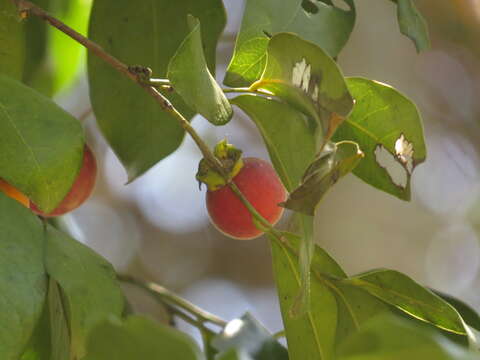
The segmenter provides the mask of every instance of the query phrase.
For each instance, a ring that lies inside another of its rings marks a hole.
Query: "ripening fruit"
[[[255,158],[244,158],[242,167],[239,172],[233,179],[234,182],[243,194],[260,214],[273,225],[280,219],[284,209],[277,205],[286,199],[287,194],[285,189],[274,169],[269,163],[261,159]],[[208,190],[206,196],[207,209],[212,223],[214,224],[216,228],[226,235],[232,238],[245,240],[254,239],[264,233],[256,227],[248,210],[238,197],[233,192],[228,186],[224,186],[219,189],[214,191]]]
[[[4,181],[4,180],[0,179],[0,191],[4,193],[8,196],[16,200],[28,208],[30,204],[28,197],[11,185]]]
[[[30,208],[37,214],[46,217],[60,216],[77,208],[88,198],[93,190],[95,184],[97,171],[97,167],[95,158],[89,147],[85,145],[83,161],[82,166],[77,177],[74,182],[70,191],[58,206],[58,207],[51,212],[47,214],[43,212],[32,202],[30,204]]]

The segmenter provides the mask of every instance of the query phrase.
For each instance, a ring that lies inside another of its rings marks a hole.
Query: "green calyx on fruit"
[[[225,186],[239,173],[243,166],[242,154],[242,150],[239,149],[228,143],[226,139],[224,139],[217,144],[214,148],[214,155],[221,163],[225,174],[222,174],[205,158],[200,161],[196,177],[200,185],[202,183],[206,184],[209,191],[215,191]]]

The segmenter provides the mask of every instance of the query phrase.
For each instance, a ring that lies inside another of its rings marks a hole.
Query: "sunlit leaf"
[[[411,176],[416,166],[424,161],[426,156],[426,151],[421,117],[415,104],[396,90],[389,86],[378,82],[361,78],[348,78],[347,82],[351,93],[356,101],[353,111],[338,129],[334,136],[335,141],[350,140],[358,143],[361,149],[365,153],[365,157],[353,171],[353,173],[372,186],[405,200],[409,200],[411,195],[410,182]]]
[[[369,272],[352,277],[344,281],[347,283],[360,287],[385,302],[394,306],[414,317],[437,326],[445,330],[464,335],[465,331],[461,318],[456,310],[448,303],[427,289],[423,287],[404,274],[393,270],[374,270]]]
[[[189,16],[188,19],[191,31],[182,44],[169,63],[167,77],[171,82],[175,90],[192,109],[199,113],[212,123],[216,125],[222,125],[228,122],[233,115],[233,111],[229,103],[222,90],[208,69],[203,50],[199,20]]]
[[[198,18],[202,24],[202,39],[206,61],[211,73],[215,74],[215,61],[216,45],[225,24],[225,11],[221,0],[188,0],[177,2],[166,0],[149,0],[145,1],[117,0],[112,8],[111,0],[95,0],[92,9],[89,31],[89,37],[108,52],[128,65],[142,65],[152,69],[154,77],[163,79],[166,75],[168,63],[188,34],[187,15],[190,14]],[[89,54],[88,61],[90,92],[93,109],[101,131],[127,171],[129,180],[132,181],[177,149],[183,138],[184,132],[177,119],[162,109],[160,105],[141,88],[92,54]],[[178,95],[170,92],[167,96],[178,110],[188,119],[195,113],[188,108]]]
[[[480,315],[470,306],[459,299],[441,292],[433,290],[434,293],[439,296],[446,301],[455,308],[462,318],[467,324],[480,331]]]
[[[233,57],[227,71],[224,83],[230,86],[248,86],[261,77],[267,60],[266,52],[269,38],[280,32],[289,32],[297,34],[304,39],[313,42],[322,48],[332,57],[336,56],[346,43],[353,28],[355,20],[355,12],[353,0],[345,0],[350,10],[343,10],[328,1],[283,0],[281,5],[275,0],[247,0],[241,28],[238,34]],[[294,50],[288,49],[288,54]]]
[[[76,80],[80,70],[85,63],[86,50],[83,46],[52,26],[48,27],[49,37],[49,47],[53,70],[53,91],[56,92],[67,89]],[[84,36],[87,35],[89,16],[92,0],[70,0],[66,2],[63,0],[50,0],[52,9],[56,17]]]
[[[267,51],[268,55],[266,67],[260,79],[250,86],[251,90],[261,90],[272,94],[303,112],[312,119],[311,129],[316,133],[317,143],[319,147],[334,133],[336,129],[353,108],[353,100],[341,71],[331,57],[315,44],[290,33],[281,33],[274,36],[269,42]]]

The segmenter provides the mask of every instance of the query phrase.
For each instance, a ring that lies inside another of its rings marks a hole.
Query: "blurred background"
[[[349,43],[338,58],[345,75],[371,78],[394,86],[417,103],[423,116],[428,153],[426,162],[417,168],[413,178],[412,202],[407,203],[374,189],[350,174],[332,189],[318,208],[316,220],[316,242],[323,247],[351,274],[375,268],[386,267],[402,271],[421,283],[458,297],[480,311],[480,232],[480,161],[480,102],[478,98],[480,87],[480,0],[417,0],[416,4],[428,21],[433,49],[418,55],[412,42],[398,32],[395,4],[385,0],[357,1],[357,22]],[[90,107],[83,60],[75,83],[66,85],[56,98],[60,105],[84,121],[90,144],[97,156],[100,174],[94,196],[67,219],[76,237],[110,260],[117,269],[164,285],[204,308],[226,319],[232,319],[249,310],[272,331],[281,330],[282,324],[272,275],[269,248],[267,240],[237,241],[226,238],[210,225],[204,204],[205,191],[199,191],[194,177],[201,154],[187,137],[179,150],[156,166],[141,178],[126,186],[127,176],[121,165],[99,134]],[[237,109],[235,117],[227,126],[214,128],[200,117],[193,118],[193,125],[211,146],[224,137],[242,149],[247,156],[269,158],[260,137],[248,118]],[[233,49],[235,34],[239,27],[244,5],[241,0],[224,0],[229,16],[227,27],[218,49],[218,80],[222,80]],[[130,299],[136,310],[157,317],[162,317],[162,309],[144,294],[128,288]],[[185,324],[178,323],[183,330],[195,332]],[[84,0],[86,10],[90,1]]]

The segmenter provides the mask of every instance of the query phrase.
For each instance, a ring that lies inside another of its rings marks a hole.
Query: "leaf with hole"
[[[78,173],[82,161],[84,145],[84,135],[82,127],[78,120],[66,112],[49,99],[11,78],[0,75],[0,177],[23,192],[43,211],[47,213],[54,209],[64,198],[69,191]]]
[[[289,209],[303,213],[307,215],[314,216],[316,207],[326,193],[339,179],[352,171],[364,156],[363,152],[359,148],[358,144],[350,142],[341,142],[339,143],[328,143],[317,158],[306,171],[301,184],[290,194],[288,199],[281,205]]]
[[[190,31],[187,24],[187,15],[190,14],[198,18],[202,24],[202,42],[205,47],[204,54],[211,74],[215,74],[215,55],[217,42],[223,30],[226,20],[225,11],[221,0],[188,0],[177,2],[166,0],[150,0],[138,2],[127,0],[117,0],[113,8],[110,0],[95,0],[92,9],[89,30],[89,37],[118,59],[128,65],[142,65],[152,69],[154,78],[166,77],[168,63]],[[166,111],[139,86],[90,53],[88,57],[88,71],[92,106],[102,133],[124,166],[130,182],[144,173],[158,162],[176,150],[182,141],[184,135],[184,131],[175,117]],[[166,95],[176,108],[188,119],[195,114],[181,99],[177,94],[171,93]]]
[[[357,142],[366,156],[353,171],[353,173],[372,186],[398,197],[403,200],[409,200],[411,195],[410,180],[415,167],[424,161],[426,157],[426,149],[423,134],[423,127],[421,117],[417,108],[413,102],[392,87],[375,81],[361,78],[348,78],[347,82],[351,93],[355,99],[355,105],[351,114],[338,129],[334,136],[334,141],[348,140]]]
[[[46,268],[48,273],[59,285],[64,297],[62,297],[68,315],[71,341],[71,348],[72,356],[80,358],[85,355],[85,342],[88,333],[98,322],[110,316],[121,316],[124,308],[124,299],[114,271],[111,265],[104,259],[87,247],[52,227],[48,225],[46,235]]]
[[[224,83],[229,86],[237,87],[242,86],[249,86],[261,76],[267,61],[267,49],[269,38],[281,32],[287,32],[294,33],[306,40],[311,41],[326,51],[330,56],[336,57],[347,41],[355,23],[355,8],[352,0],[345,0],[348,9],[340,8],[330,2],[322,1],[298,0],[284,0],[281,7],[276,0],[247,0],[241,27],[237,36],[233,58],[228,67]]]
[[[0,192],[0,325],[0,360],[18,360],[26,347],[43,312],[47,289],[47,280],[44,265],[44,238],[42,222],[21,204]]]
[[[88,340],[88,354],[83,360],[103,360],[107,359],[124,360],[140,359],[157,360],[173,359],[190,360],[203,360],[204,358],[195,342],[185,334],[171,327],[156,323],[149,319],[138,316],[130,316],[124,321],[114,318],[110,318],[100,323],[90,332]]]
[[[260,79],[251,85],[250,89],[262,91],[277,97],[303,112],[312,120],[311,129],[316,133],[317,143],[319,147],[334,133],[336,129],[353,108],[353,100],[341,71],[333,59],[318,46],[295,35],[287,33],[281,33],[274,36],[269,42],[267,52],[267,63],[264,71]]]
[[[167,76],[176,91],[190,107],[203,116],[209,121],[215,125],[222,125],[227,123],[231,119],[233,112],[230,104],[219,85],[209,71],[207,65],[203,51],[199,20],[189,15],[188,20],[189,26],[191,31],[173,57],[170,61],[168,68]]]

